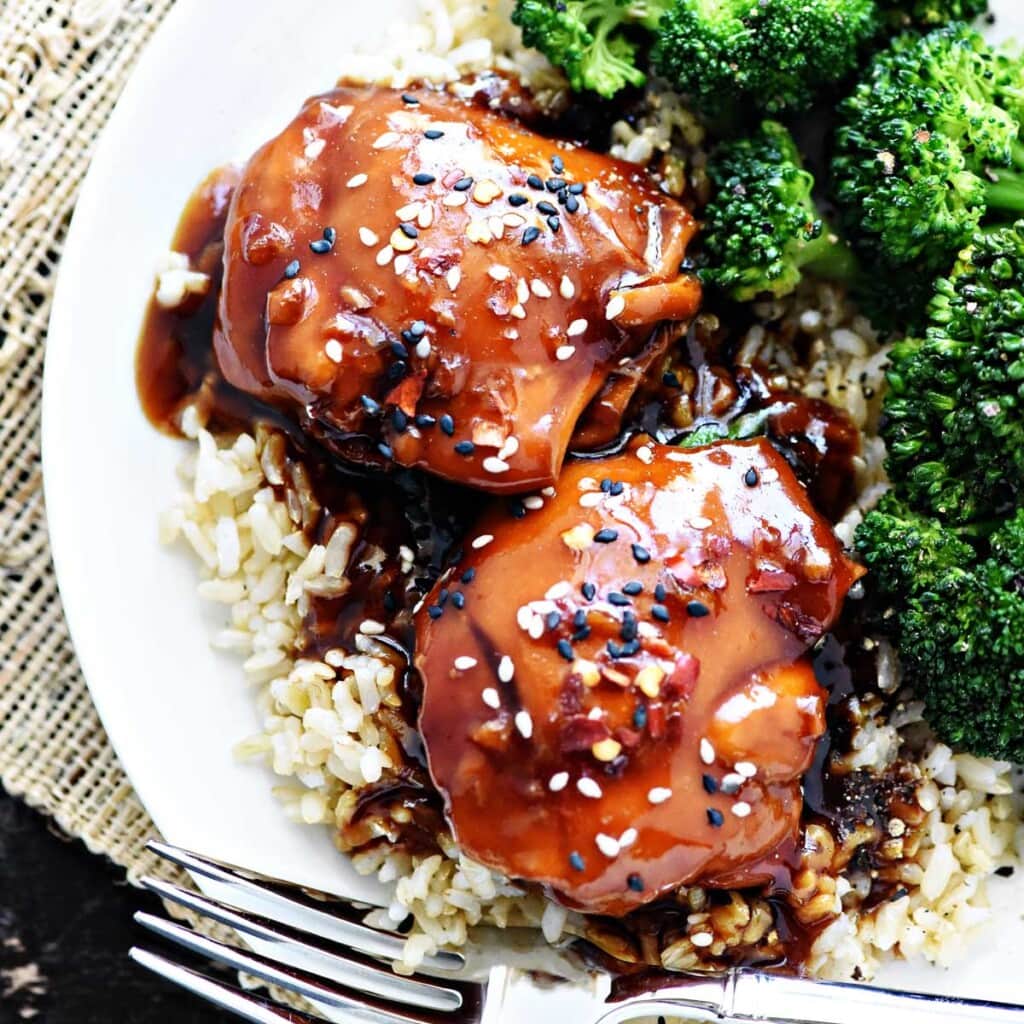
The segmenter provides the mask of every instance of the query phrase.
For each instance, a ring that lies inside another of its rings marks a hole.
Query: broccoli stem
[[[998,180],[986,183],[986,198],[989,209],[1018,214],[1024,213],[1024,175],[1018,171],[1006,171],[1000,170],[995,172]]]
[[[848,245],[826,226],[819,237],[805,245],[800,255],[799,265],[814,275],[831,281],[850,282],[857,278],[860,270],[858,259]]]

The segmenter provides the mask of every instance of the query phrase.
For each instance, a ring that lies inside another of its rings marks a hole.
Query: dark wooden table
[[[225,1024],[230,1019],[132,964],[125,956],[130,946],[145,936],[131,918],[138,908],[160,912],[157,900],[125,883],[123,873],[103,859],[90,854],[81,842],[62,836],[54,825],[0,790],[0,1024],[36,1021],[40,1024]]]

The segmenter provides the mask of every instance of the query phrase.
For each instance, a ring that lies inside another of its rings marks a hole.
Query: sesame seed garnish
[[[714,808],[708,808],[706,812],[708,821],[711,826],[717,828],[722,826],[724,822],[724,817],[720,811]]]
[[[708,932],[697,932],[690,935],[690,940],[692,945],[698,948],[705,948],[711,946],[714,941],[714,937],[712,933]]]
[[[584,193],[585,189],[585,183],[573,183],[568,186],[567,191],[571,194],[576,195],[580,195]]]
[[[619,844],[617,840],[603,833],[598,833],[595,838],[595,842],[600,852],[610,859],[617,857],[620,851]]]
[[[576,350],[575,346],[569,345],[562,345],[557,348],[555,352],[555,356],[558,361],[565,361],[569,359],[574,355]]]
[[[658,583],[655,588],[654,594],[656,601],[663,602],[666,598],[667,593],[664,584]]]
[[[471,547],[476,550],[482,549],[493,541],[494,537],[490,534],[484,534],[475,538],[471,543]]]
[[[448,414],[443,414],[438,421],[442,432],[448,436],[453,436],[455,427],[453,418]]]
[[[417,414],[415,418],[416,425],[421,428],[428,429],[436,425],[436,418],[428,414]]]
[[[459,208],[466,205],[468,201],[467,194],[460,192],[453,192],[445,195],[442,199],[442,203],[445,207],[452,208]]]
[[[300,267],[300,263],[297,259],[289,262],[285,267],[283,273],[283,277],[286,279],[293,279],[298,275]]]
[[[579,505],[584,508],[593,508],[600,504],[603,499],[601,492],[587,492],[579,497]]]
[[[711,613],[709,609],[703,602],[696,600],[692,600],[687,603],[686,609],[689,616],[695,618],[700,618],[705,617]]]
[[[474,201],[481,205],[488,205],[496,199],[502,194],[502,187],[492,180],[485,179],[476,184],[472,194]]]
[[[527,314],[525,308],[521,303],[516,303],[510,310],[510,315],[518,319],[525,319]]]
[[[565,788],[569,780],[569,776],[568,772],[560,771],[551,776],[548,783],[548,787],[551,792],[560,792]]]
[[[636,596],[643,592],[643,584],[638,581],[630,581],[623,585],[622,589],[624,593],[630,596]]]
[[[360,401],[366,412],[372,415],[380,412],[381,406],[370,396],[365,394],[360,396]]]
[[[636,455],[639,460],[646,465],[651,465],[654,457],[652,449],[649,446],[643,445],[636,450]]]
[[[508,279],[510,272],[508,267],[500,264],[492,264],[487,271],[489,277],[498,282],[502,282]]]
[[[433,605],[428,607],[427,611],[430,618],[435,620],[440,618],[443,613],[443,608],[437,605]]]
[[[420,186],[430,185],[436,181],[436,177],[430,173],[424,172],[419,172],[414,174],[412,179],[414,184]]]
[[[573,337],[581,335],[586,332],[588,325],[588,320],[581,318],[579,318],[570,323],[566,332],[568,337]]]
[[[485,472],[493,474],[501,474],[507,472],[510,468],[508,463],[496,457],[492,456],[484,459],[482,465]]]
[[[499,662],[497,670],[497,675],[500,681],[507,682],[511,681],[514,675],[514,664],[512,660],[508,655],[504,655]]]
[[[557,215],[548,217],[546,222],[550,230],[554,233],[558,233],[560,229],[560,219]]]
[[[488,687],[483,690],[481,695],[484,703],[493,709],[499,709],[501,704],[500,696],[497,690],[492,687]]]
[[[517,730],[524,739],[530,739],[533,732],[533,721],[528,711],[524,710],[520,710],[514,717],[514,722]]]
[[[513,193],[508,196],[509,204],[514,207],[520,207],[527,204],[529,201],[528,197],[521,193]]]
[[[525,631],[528,631],[534,619],[534,615],[532,610],[527,604],[519,607],[516,617],[518,626]]]
[[[464,608],[465,604],[465,596],[462,592],[457,592],[452,595],[452,602],[455,607],[460,610]]]
[[[551,159],[551,166],[553,171],[557,174],[562,174],[565,169],[562,157],[556,154]]]
[[[418,215],[420,208],[419,202],[411,202],[396,210],[396,216],[399,221],[408,221],[413,219]]]
[[[461,582],[465,584],[469,584],[475,579],[476,573],[476,568],[469,568],[464,572],[460,578]]]
[[[632,846],[636,841],[638,837],[638,833],[635,828],[631,827],[625,830],[619,838],[618,842],[621,849],[626,849]]]
[[[533,279],[530,283],[530,290],[536,297],[546,299],[552,296],[551,289],[542,281],[538,279]]]
[[[660,805],[669,799],[672,795],[671,789],[664,787],[656,787],[649,790],[647,796],[648,802],[654,805]]]
[[[468,440],[464,440],[457,442],[454,446],[455,453],[466,456],[471,455],[475,452],[475,446],[473,442]]]
[[[488,244],[494,239],[490,229],[485,221],[481,220],[475,220],[470,223],[466,230],[466,237],[471,241],[477,244]]]
[[[573,661],[575,657],[571,643],[567,639],[563,638],[557,642],[557,649],[562,658],[568,661]]]
[[[577,790],[584,796],[593,799],[599,799],[603,796],[603,792],[597,781],[587,776],[583,776],[577,782]]]
[[[456,191],[461,192],[467,191],[473,187],[474,181],[473,177],[464,177],[456,182],[453,187]]]
[[[450,290],[453,292],[457,289],[461,281],[461,269],[458,267],[453,267],[446,273],[446,282]]]
[[[638,672],[634,680],[635,685],[639,688],[644,695],[655,700],[660,694],[661,683],[665,677],[665,671],[658,665],[647,665]]]
[[[536,209],[541,213],[545,215],[553,215],[557,214],[557,208],[545,199],[544,201],[539,201],[536,205]]]
[[[531,495],[524,498],[523,501],[524,507],[530,510],[538,510],[543,508],[544,502],[543,498],[538,495]]]
[[[635,873],[631,873],[627,878],[627,885],[629,889],[635,892],[642,892],[644,889],[644,884],[641,876]]]
[[[631,547],[633,556],[636,562],[640,564],[647,564],[650,560],[651,556],[648,550],[640,544],[634,543]]]
[[[391,418],[393,426],[398,433],[402,433],[407,429],[408,423],[408,417],[402,409],[396,407],[392,412]]]
[[[537,190],[544,190],[544,182],[537,174],[532,174],[527,178],[527,182],[530,188]]]
[[[414,106],[419,104],[419,100],[414,96],[408,93],[403,93],[401,97],[402,100],[405,104]]]
[[[562,178],[556,177],[551,177],[545,183],[546,190],[552,193],[556,193],[565,188],[567,183]]]
[[[370,619],[365,619],[360,623],[359,632],[369,636],[372,635],[380,635],[384,633],[386,628],[383,624],[376,620]]]
[[[390,263],[394,256],[394,250],[391,245],[386,245],[376,254],[376,262],[378,266],[383,267]]]
[[[737,774],[745,778],[753,778],[757,773],[757,766],[751,762],[745,761],[735,763],[734,768]]]
[[[399,225],[399,229],[408,239],[416,239],[420,235],[416,225],[408,221],[404,221]]]
[[[423,132],[425,138],[433,141],[442,138],[444,134],[443,130],[433,129],[429,129]]]
[[[702,775],[702,784],[705,791],[710,795],[712,795],[718,791],[718,783],[713,776],[706,773]]]
[[[572,299],[575,294],[575,287],[571,280],[567,276],[563,275],[560,282],[559,291],[561,296],[565,299]]]
[[[546,629],[550,631],[555,629],[561,624],[561,614],[556,610],[551,610],[544,616],[544,624]]]
[[[713,764],[716,758],[716,754],[713,746],[707,738],[701,738],[699,746],[700,759],[705,764],[709,765]]]
[[[758,471],[754,468],[750,468],[745,472],[744,481],[747,487],[752,487],[758,486],[759,478]]]
[[[622,494],[624,490],[624,484],[620,481],[612,482],[609,492],[610,496],[618,496]]]
[[[412,260],[409,255],[404,253],[395,257],[393,268],[396,275],[401,276],[407,272],[412,267]]]
[[[415,248],[416,244],[415,240],[401,227],[394,230],[389,239],[389,243],[391,248],[398,252],[410,252]],[[413,226],[413,231],[417,230]]]
[[[670,620],[670,615],[666,606],[662,604],[653,604],[651,610],[651,614],[653,618],[664,623],[668,623]]]
[[[612,591],[607,594],[607,599],[613,606],[622,607],[628,606],[631,602],[625,595],[615,591]]]
[[[359,173],[350,178],[347,183],[347,187],[352,189],[360,187],[366,183],[368,179],[368,175],[364,173]]]
[[[744,801],[738,801],[731,806],[731,811],[736,817],[743,818],[748,817],[752,809],[750,804]]]
[[[607,320],[614,320],[622,314],[625,310],[626,305],[624,297],[620,295],[616,295],[611,298],[606,307],[605,314]]]
[[[341,363],[343,356],[343,352],[341,344],[335,339],[329,339],[325,345],[324,349],[326,357],[334,363]]]
[[[619,535],[617,530],[610,528],[603,528],[594,535],[594,540],[599,543],[610,543],[615,541]]]
[[[779,477],[778,471],[770,468],[763,471],[760,475],[763,482],[770,483],[777,481]]]
[[[422,338],[417,344],[414,351],[417,357],[424,359],[430,355],[431,349],[431,344],[426,338]]]
[[[578,851],[572,851],[569,856],[569,862],[571,867],[575,870],[581,872],[585,869],[585,864],[584,859]]]
[[[332,245],[327,239],[321,238],[322,239],[315,240],[309,243],[310,250],[315,254],[321,255],[331,251]]]
[[[460,671],[467,671],[473,668],[477,665],[477,660],[470,656],[459,656],[454,659],[454,667]]]
[[[547,498],[552,498],[556,496],[556,489],[552,486],[546,486],[539,491],[541,495]]]
[[[396,143],[401,139],[398,133],[389,131],[382,134],[376,139],[372,145],[373,149],[383,149],[388,148]]]
[[[535,241],[540,236],[540,229],[535,226],[529,226],[524,232],[522,238],[522,245],[528,245]]]
[[[737,793],[743,784],[744,777],[735,772],[725,774],[721,781],[721,786],[722,792],[731,795]]]
[[[592,601],[596,595],[597,589],[595,584],[591,582],[584,582],[581,588],[582,596],[588,601]]]
[[[505,441],[498,453],[498,457],[502,459],[507,459],[515,455],[519,450],[520,444],[519,439],[515,436],[511,435]]]

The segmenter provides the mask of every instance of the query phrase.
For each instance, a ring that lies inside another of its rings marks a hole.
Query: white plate
[[[145,52],[102,136],[70,229],[50,326],[44,393],[44,472],[50,529],[61,592],[77,652],[100,715],[132,783],[166,839],[329,891],[371,898],[380,891],[356,875],[332,846],[326,830],[289,824],[270,791],[275,780],[269,771],[233,762],[231,745],[259,727],[237,660],[214,653],[207,642],[219,613],[204,614],[196,597],[196,566],[183,552],[164,550],[156,540],[157,515],[174,497],[181,444],[156,434],[138,409],[133,380],[134,351],[157,260],[167,247],[189,191],[217,164],[245,157],[293,116],[306,96],[330,87],[342,69],[345,50],[377,38],[390,21],[414,16],[414,0],[254,2],[250,0],[179,0]],[[1024,953],[1024,876],[1017,882],[991,884],[997,919],[975,941],[971,958],[950,972],[919,965],[896,965],[885,979],[905,987],[1024,1001],[1020,962]],[[1024,13],[1014,0],[996,0],[1004,34],[1014,27],[1024,39]]]

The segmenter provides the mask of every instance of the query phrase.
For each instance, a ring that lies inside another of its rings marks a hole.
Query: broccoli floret
[[[573,90],[592,90],[607,99],[626,86],[644,85],[646,74],[637,64],[638,45],[626,32],[631,25],[654,30],[663,11],[673,0],[517,0],[512,16],[512,22],[521,28],[524,43],[541,51],[554,64],[563,69]]]
[[[890,24],[897,29],[904,29],[914,27],[929,29],[956,21],[968,22],[988,11],[988,0],[908,0],[879,0],[880,7],[886,12]]]
[[[679,0],[663,14],[652,58],[657,69],[681,91],[690,95],[706,113],[716,114],[742,103],[770,112],[808,108],[822,88],[837,82],[855,70],[862,45],[878,35],[882,20],[874,0],[762,0]]]
[[[963,252],[951,275],[937,282],[924,337],[900,341],[892,350],[881,432],[889,448],[888,470],[896,486],[913,506],[957,524],[989,518],[1024,502],[1024,220],[1018,224],[979,234],[973,246]]]
[[[852,253],[821,218],[812,197],[814,178],[804,167],[794,139],[783,125],[766,120],[755,134],[719,147],[709,164],[707,172],[716,192],[705,212],[705,265],[699,273],[704,282],[719,286],[738,301],[748,301],[764,291],[780,297],[793,292],[806,271],[829,279],[850,280],[858,269]]]
[[[874,59],[868,72],[851,97],[841,104],[832,169],[834,190],[844,213],[844,224],[863,250],[890,268],[910,266],[924,274],[946,272],[957,252],[969,243],[981,222],[1005,222],[1024,212],[1024,146],[1020,139],[1022,60],[991,50],[978,33],[959,23],[923,36],[905,33]]]
[[[869,578],[884,611],[877,622],[898,646],[904,676],[925,702],[928,721],[942,740],[978,755],[1024,761],[1024,509],[1018,510],[986,541],[977,546],[964,541],[954,529],[912,511],[891,491],[857,529],[856,547],[871,572]]]

